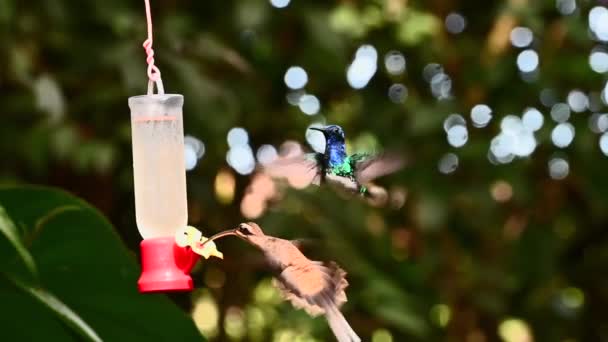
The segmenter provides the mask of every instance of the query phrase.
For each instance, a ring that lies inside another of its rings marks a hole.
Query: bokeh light
[[[192,136],[186,135],[184,138],[184,143],[185,145],[189,145],[193,149],[196,154],[197,158],[201,159],[204,155],[206,150],[203,142],[197,138]]]
[[[446,327],[449,322],[451,318],[452,314],[451,310],[449,306],[445,304],[437,304],[430,308],[430,315],[431,319],[434,323],[440,327]]]
[[[227,141],[230,148],[240,146],[247,145],[249,141],[249,137],[247,131],[243,128],[239,127],[235,127],[231,129],[230,129],[227,135]]]
[[[290,140],[286,140],[288,141],[283,142],[279,148],[279,157],[282,158],[291,158],[299,156],[304,152],[300,143]],[[315,123],[310,126],[322,125],[322,123]]]
[[[239,340],[244,336],[246,332],[243,312],[240,308],[236,307],[229,307],[226,311],[224,322],[224,329],[227,335],[233,340]]]
[[[44,73],[33,80],[31,85],[37,108],[48,114],[51,121],[56,122],[63,118],[65,114],[66,100],[60,85],[57,80],[50,76],[49,74]]]
[[[492,118],[492,111],[490,107],[484,104],[479,104],[474,106],[471,110],[470,114],[473,126],[479,128],[486,127]]]
[[[191,145],[185,145],[184,148],[184,157],[185,167],[186,171],[190,171],[196,167],[198,158],[197,159],[196,153]]]
[[[495,150],[491,147],[488,151],[487,155],[487,159],[489,160],[491,164],[495,165],[506,164],[511,162],[515,159],[515,155],[510,153],[506,147],[502,147],[502,149],[498,151],[503,151],[505,155],[498,156],[494,153],[499,153],[493,151]]]
[[[602,134],[599,140],[599,145],[601,150],[604,155],[608,156],[608,133],[603,133],[605,134]]]
[[[430,83],[434,76],[439,74],[443,74],[443,67],[439,64],[435,63],[431,63],[426,65],[423,69],[423,78],[429,83]]]
[[[512,45],[519,48],[524,48],[528,46],[532,43],[533,39],[533,32],[529,28],[525,27],[515,27],[510,34],[510,40]]]
[[[500,134],[491,140],[490,150],[495,157],[499,159],[504,158],[510,155],[512,155],[511,151],[511,147],[513,144],[513,139],[509,136],[502,134]]]
[[[249,147],[249,137],[247,132],[244,128],[238,127],[234,127],[227,133],[227,141],[230,148],[226,155],[226,161],[238,174],[245,175],[249,174],[255,169],[255,159],[250,145]]]
[[[404,103],[407,98],[408,92],[406,86],[402,84],[398,83],[390,86],[388,92],[388,96],[391,101],[392,102],[397,104]]]
[[[406,67],[406,60],[402,53],[398,51],[389,51],[385,56],[384,61],[385,67],[388,73],[392,75],[400,75],[405,71]]]
[[[314,115],[318,113],[320,109],[320,102],[316,96],[308,94],[307,94],[300,97],[299,105],[299,109],[305,114],[310,115]]]
[[[521,130],[523,131],[517,138],[516,143],[513,149],[513,154],[519,157],[525,157],[531,155],[534,151],[537,145],[536,139],[530,132]]]
[[[556,147],[563,148],[568,147],[572,142],[574,138],[575,134],[575,130],[573,125],[569,123],[559,123],[553,130],[551,134],[551,139],[553,143]]]
[[[255,160],[252,149],[249,145],[241,145],[230,148],[227,154],[226,159],[229,165],[238,173],[242,175],[247,175],[254,171],[255,165]]]
[[[511,162],[515,156],[520,157],[526,157],[532,154],[536,148],[537,142],[533,131],[534,125],[530,127],[524,124],[523,120],[519,117],[515,115],[506,115],[501,121],[501,131],[497,136],[492,139],[488,156],[489,160],[494,164],[503,164]],[[537,125],[539,123],[533,123]]]
[[[548,163],[549,174],[552,179],[559,180],[566,178],[568,175],[570,170],[568,161],[563,158],[559,157],[553,157]]]
[[[190,171],[194,169],[198,163],[198,160],[204,156],[205,152],[205,146],[203,142],[196,138],[188,135],[184,137],[184,157],[186,171]]]
[[[458,167],[459,163],[459,159],[457,155],[453,153],[447,153],[440,159],[438,165],[438,169],[441,173],[446,174],[448,174],[454,172]]]
[[[290,0],[270,0],[271,5],[276,8],[284,8],[288,6],[290,2]]]
[[[260,164],[265,165],[269,164],[276,160],[278,156],[278,153],[275,147],[271,145],[265,144],[261,146],[257,149],[256,156],[257,159]]]
[[[262,172],[257,172],[253,177],[248,187],[246,188],[245,193],[241,201],[241,214],[248,219],[255,219],[261,216],[267,208],[267,204],[269,200],[280,198],[280,194],[277,190],[277,188],[272,178],[268,175]]]
[[[227,204],[231,203],[234,198],[235,189],[236,185],[236,180],[233,174],[226,170],[220,170],[217,174],[215,179],[214,186],[215,193],[216,197],[220,203]]]
[[[259,217],[263,214],[266,209],[266,200],[257,194],[245,194],[241,202],[241,208],[240,206],[241,213],[245,218],[250,219],[255,219]]]
[[[350,86],[355,89],[360,89],[364,88],[375,74],[377,70],[377,57],[378,55],[376,49],[371,45],[362,45],[357,51],[354,60],[347,69],[347,80]]]
[[[517,60],[517,65],[520,71],[526,73],[531,73],[535,71],[538,67],[539,62],[539,58],[537,52],[531,49],[527,49],[519,53]]]
[[[574,13],[576,11],[577,7],[576,0],[556,0],[556,7],[559,12],[563,15],[570,15]]]
[[[247,334],[249,339],[252,341],[263,341],[264,331],[266,327],[270,322],[267,312],[273,312],[268,308],[264,310],[256,305],[247,305],[246,312]]]
[[[451,114],[444,120],[443,125],[444,130],[447,134],[452,127],[460,125],[461,126],[466,126],[466,121],[464,117],[462,115],[454,113],[455,114]]]
[[[468,140],[468,131],[466,127],[466,121],[462,115],[458,114],[450,114],[444,121],[443,127],[446,132],[447,136],[447,140],[450,145],[457,148],[465,145]]]
[[[250,184],[249,194],[250,193],[257,195],[262,201],[266,201],[273,198],[278,194],[276,186],[271,177],[263,173],[257,173],[253,178]]]
[[[308,76],[306,72],[302,67],[298,66],[291,66],[286,72],[284,76],[284,81],[287,86],[291,89],[299,89],[304,88],[308,81]]]
[[[433,96],[439,100],[448,99],[451,97],[452,84],[452,80],[447,74],[443,73],[437,73],[432,77],[430,81],[430,85]]]
[[[194,302],[192,313],[192,319],[199,330],[206,336],[211,338],[215,336],[217,332],[219,317],[219,311],[217,305],[210,294],[205,290],[202,295]]]
[[[261,304],[276,304],[281,302],[281,295],[276,287],[272,283],[272,279],[267,278],[260,281],[254,290],[253,295],[255,302]]]
[[[544,117],[542,113],[538,109],[534,108],[529,108],[524,111],[522,118],[522,123],[525,128],[531,131],[538,131],[543,125],[544,121]]]
[[[304,331],[296,330],[287,328],[283,328],[278,330],[273,333],[273,337],[272,342],[317,342],[317,340],[311,337],[309,333]]]
[[[498,334],[501,339],[505,342],[533,342],[534,340],[530,328],[526,322],[519,319],[511,318],[503,321],[499,324],[498,329]]]
[[[604,42],[608,41],[608,8],[601,6],[596,6],[590,10],[588,17],[589,23],[589,27],[591,31],[595,36],[599,40]]]
[[[384,329],[377,329],[379,330],[375,330],[372,334],[372,338],[371,342],[393,342],[393,338],[391,334],[388,330]]]
[[[579,90],[572,90],[567,97],[567,101],[570,108],[575,112],[580,113],[586,111],[588,107],[589,100],[586,94]]]
[[[502,118],[501,122],[500,127],[503,132],[514,132],[521,128],[523,125],[520,118],[515,115],[508,115]]]
[[[594,113],[589,118],[589,127],[592,132],[597,133],[602,133],[608,130],[608,114]]]
[[[579,288],[573,287],[569,287],[561,290],[559,295],[561,304],[568,309],[573,310],[578,310],[583,306],[584,302],[584,293]]]
[[[466,127],[467,126],[457,125],[450,128],[447,133],[447,137],[448,143],[452,146],[457,148],[465,145],[468,140],[468,131]]]
[[[491,194],[494,200],[498,202],[503,203],[508,201],[512,198],[513,194],[513,190],[511,185],[505,181],[499,180],[492,185],[490,189]]]
[[[570,108],[567,104],[563,103],[556,103],[551,107],[551,111],[550,114],[552,118],[555,122],[562,123],[567,121],[570,117],[571,111],[570,113]]]
[[[608,54],[607,49],[603,47],[597,47],[592,50],[589,56],[589,64],[592,70],[598,73],[604,73],[608,72]]]
[[[445,26],[447,31],[454,34],[458,34],[463,32],[466,26],[466,19],[461,14],[454,12],[449,14],[448,14],[445,19]]]

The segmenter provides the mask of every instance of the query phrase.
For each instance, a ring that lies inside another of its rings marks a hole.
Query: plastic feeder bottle
[[[138,282],[139,292],[192,291],[193,283],[189,273],[199,257],[189,249],[180,247],[175,244],[175,232],[187,225],[187,208],[182,111],[183,96],[173,94],[135,96],[128,99],[131,115],[133,162],[136,217],[137,227],[143,239],[141,243],[142,272]]]

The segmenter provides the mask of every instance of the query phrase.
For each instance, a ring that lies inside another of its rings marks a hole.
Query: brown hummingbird
[[[257,223],[250,222],[240,224],[237,228],[219,233],[209,238],[205,243],[224,236],[235,235],[255,246],[261,250],[272,267],[276,269],[278,275],[274,280],[274,284],[280,291],[285,299],[289,300],[294,307],[303,309],[313,317],[324,314],[334,334],[339,342],[360,342],[361,340],[353,330],[342,314],[339,309],[347,300],[345,292],[348,283],[345,278],[346,274],[335,262],[325,263],[308,259],[292,241],[265,235]]]

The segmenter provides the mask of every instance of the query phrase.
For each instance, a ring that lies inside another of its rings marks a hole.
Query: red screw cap
[[[175,238],[172,236],[168,237],[152,238],[143,240],[140,245],[142,264],[142,272],[138,282],[138,288],[141,293],[154,292],[191,291],[193,288],[193,282],[189,273],[199,257],[188,247],[184,248],[180,247],[175,244]]]

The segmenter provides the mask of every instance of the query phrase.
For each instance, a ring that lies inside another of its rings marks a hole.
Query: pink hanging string
[[[144,0],[146,9],[147,27],[148,34],[148,38],[144,41],[143,46],[145,50],[147,56],[146,61],[148,65],[147,74],[149,79],[148,84],[148,95],[154,94],[153,93],[155,83],[159,94],[164,94],[164,89],[159,68],[154,65],[154,51],[152,47],[153,39],[152,30],[153,32],[152,18],[149,0]]]

